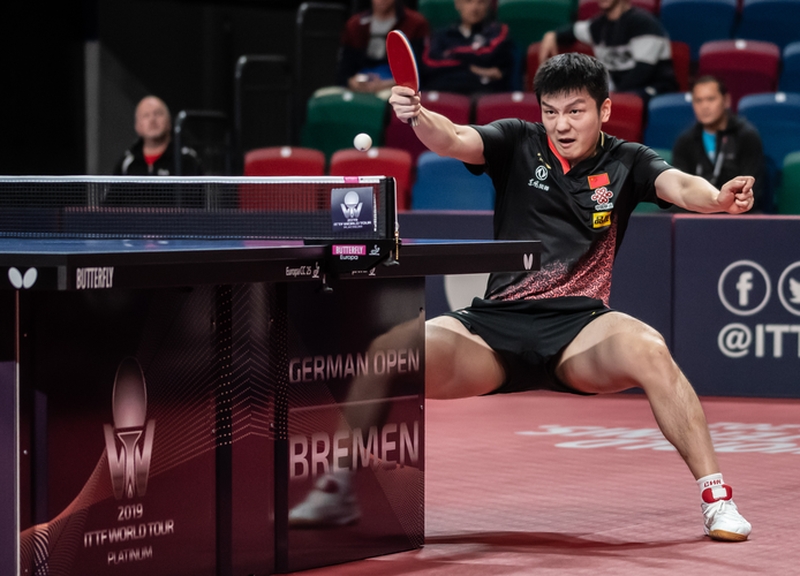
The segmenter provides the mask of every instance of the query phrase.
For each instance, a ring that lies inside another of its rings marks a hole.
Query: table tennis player
[[[471,306],[426,321],[426,397],[444,399],[541,389],[583,395],[611,393],[637,387],[645,392],[660,430],[687,464],[699,487],[705,534],[715,540],[744,541],[752,529],[734,505],[731,488],[723,479],[700,401],[657,331],[637,319],[608,307],[614,258],[632,211],[639,202],[654,202],[665,207],[673,204],[695,212],[740,214],[752,209],[754,177],[736,176],[717,189],[705,180],[674,169],[647,147],[608,136],[600,130],[612,112],[606,68],[592,56],[570,53],[553,57],[538,69],[534,83],[543,114],[542,124],[507,118],[482,126],[459,125],[422,107],[417,92],[395,85],[389,101],[400,120],[417,118],[416,135],[433,152],[461,160],[474,174],[489,173],[496,191],[494,234],[497,239],[538,239],[542,241],[541,269],[535,272],[491,274],[484,298],[475,298]],[[317,483],[331,501],[336,490],[328,478]],[[311,516],[312,506],[292,510],[296,520]],[[320,492],[306,501],[327,502]]]

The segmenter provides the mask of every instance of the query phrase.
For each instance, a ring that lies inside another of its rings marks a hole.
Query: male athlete
[[[540,125],[509,118],[483,126],[458,125],[420,105],[420,98],[409,89],[395,85],[390,101],[399,119],[417,118],[416,135],[432,152],[462,160],[473,173],[488,172],[496,189],[494,231],[496,239],[538,239],[543,242],[540,271],[491,275],[484,299],[474,299],[472,306],[426,322],[426,395],[436,399],[543,389],[582,394],[612,393],[636,387],[644,390],[661,431],[680,453],[700,487],[705,534],[717,540],[740,541],[747,539],[752,527],[738,512],[729,486],[723,482],[702,407],[690,383],[676,365],[661,335],[639,320],[608,308],[612,265],[632,210],[641,200],[676,205],[695,212],[740,214],[752,208],[754,177],[738,176],[717,189],[705,180],[674,169],[644,145],[622,141],[600,131],[611,112],[606,68],[593,57],[572,53],[551,57],[537,72],[534,83],[544,119]]]
[[[474,173],[488,172],[496,189],[494,228],[497,239],[538,239],[543,242],[540,271],[490,275],[485,299],[475,298],[471,306],[427,321],[425,333],[425,393],[429,398],[453,398],[541,389],[578,394],[602,394],[638,387],[645,391],[661,431],[682,456],[699,485],[705,533],[716,540],[746,541],[751,528],[731,500],[732,490],[722,479],[703,410],[691,385],[675,363],[661,335],[641,321],[608,308],[613,262],[631,213],[638,202],[647,201],[676,205],[698,212],[744,213],[753,206],[752,176],[736,177],[717,190],[705,180],[674,169],[647,147],[608,136],[600,130],[611,114],[606,68],[592,56],[572,53],[551,57],[536,73],[535,84],[542,111],[542,125],[507,118],[484,126],[461,126],[420,106],[420,97],[407,88],[394,86],[389,101],[400,120],[418,119],[414,132],[425,145],[438,154],[459,159]],[[322,477],[305,501],[291,510],[289,520],[291,526],[337,525],[354,521],[359,516],[348,475]],[[357,400],[360,384],[354,381],[350,394]],[[402,326],[386,337],[402,339]]]

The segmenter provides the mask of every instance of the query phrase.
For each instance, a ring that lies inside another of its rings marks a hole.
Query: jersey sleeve
[[[639,202],[652,202],[663,208],[671,207],[671,203],[663,201],[656,195],[655,182],[658,176],[665,171],[674,168],[650,148],[640,144],[636,144],[626,143],[626,145],[632,145],[637,147],[632,170],[636,190],[640,191],[638,199]]]
[[[466,164],[467,168],[474,174],[479,174],[486,172],[491,176],[497,176],[504,171],[507,164],[511,158],[516,142],[525,137],[526,123],[520,119],[502,119],[483,125],[473,125],[483,140],[485,164],[481,166]]]

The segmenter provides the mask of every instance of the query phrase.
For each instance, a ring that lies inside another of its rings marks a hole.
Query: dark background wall
[[[295,19],[300,0],[241,0],[232,2],[188,0],[64,0],[56,3],[15,1],[4,6],[5,24],[0,46],[2,62],[2,89],[0,93],[0,127],[3,136],[0,157],[0,174],[109,174],[122,151],[134,140],[133,115],[136,102],[149,93],[164,98],[173,113],[185,109],[216,109],[233,116],[235,62],[242,54],[275,54],[285,56],[292,66],[295,53]],[[365,7],[365,0],[314,0],[320,4],[340,4],[349,12]]]

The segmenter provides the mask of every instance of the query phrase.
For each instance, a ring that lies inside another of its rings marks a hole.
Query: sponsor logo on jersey
[[[547,167],[543,165],[539,165],[535,171],[535,178],[530,179],[528,183],[528,187],[534,187],[540,190],[549,191],[550,187],[542,182],[548,178],[549,174]]]
[[[604,186],[603,186],[596,189],[590,198],[597,203],[594,210],[601,211],[610,210],[614,206],[610,201],[614,194],[613,192]]]
[[[596,229],[601,228],[607,227],[611,225],[611,211],[604,211],[593,214],[592,219],[592,227]]]

